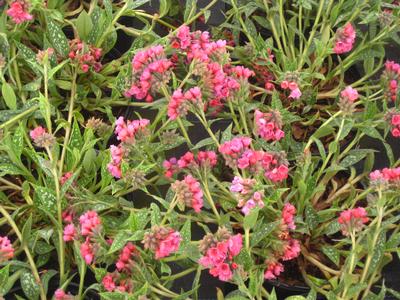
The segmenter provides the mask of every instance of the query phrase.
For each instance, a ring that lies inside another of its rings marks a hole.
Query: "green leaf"
[[[318,139],[322,137],[326,136],[334,132],[335,131],[334,127],[330,126],[331,125],[328,125],[318,128],[312,136],[314,138]]]
[[[169,0],[160,0],[160,4],[159,13],[160,17],[161,17],[165,16],[168,12],[171,6],[171,1]]]
[[[257,221],[259,210],[259,208],[255,208],[251,210],[249,214],[244,217],[244,225],[243,225],[245,229],[252,229],[255,225]]]
[[[2,89],[2,95],[4,99],[6,104],[9,108],[14,110],[17,109],[16,95],[15,94],[13,89],[10,84],[6,83],[8,82],[3,82]]]
[[[34,185],[35,194],[34,197],[34,204],[39,208],[50,213],[56,214],[57,210],[57,200],[53,190],[45,187],[39,186]]]
[[[182,227],[180,231],[180,232],[182,239],[182,245],[187,245],[191,240],[191,221],[189,218]]]
[[[306,298],[302,296],[290,296],[285,299],[286,300],[306,300]]]
[[[150,206],[151,212],[151,225],[153,226],[159,224],[159,223],[161,220],[160,210],[158,206],[154,203],[153,202]]]
[[[256,246],[259,242],[269,235],[275,229],[278,224],[278,222],[273,222],[269,223],[262,223],[262,227],[256,227],[252,234],[250,239],[250,243],[252,247]]]
[[[78,34],[81,39],[82,40],[86,41],[93,27],[93,24],[90,16],[89,16],[85,10],[82,10],[82,11],[76,20],[76,26],[78,33]]]
[[[64,33],[60,27],[56,24],[54,20],[49,17],[46,16],[47,27],[47,31],[49,39],[50,42],[56,51],[61,55],[65,57],[68,55],[69,51],[69,46],[68,41]]]
[[[52,277],[53,277],[58,273],[54,270],[48,270],[42,275],[41,280],[42,284],[45,291],[46,292],[48,291],[48,287],[49,281],[50,281]]]
[[[19,126],[16,130],[12,139],[13,150],[16,155],[19,158],[21,156],[24,144],[24,140],[25,130],[21,122]]]
[[[310,204],[306,206],[305,210],[305,214],[306,222],[310,230],[312,230],[316,228],[318,226],[319,222],[319,218],[317,213],[313,207]]]
[[[193,0],[188,0],[187,2],[186,0],[184,15],[184,20],[185,22],[189,20],[189,19],[195,15],[197,6],[197,1]]]
[[[126,300],[127,298],[126,294],[125,293],[113,292],[104,292],[99,294],[102,300]]]
[[[33,300],[38,299],[40,291],[39,286],[36,282],[35,278],[34,277],[31,273],[27,271],[28,272],[23,273],[20,279],[21,285],[22,288],[24,293],[28,299]]]
[[[32,220],[32,215],[30,215],[28,219],[25,223],[22,229],[22,241],[21,241],[23,245],[27,245],[31,236]]]
[[[15,175],[24,174],[24,171],[23,171],[19,168],[13,164],[11,163],[0,163],[0,176],[2,177],[6,175]]]
[[[126,243],[129,236],[128,232],[122,231],[115,236],[112,244],[108,252],[108,254],[114,253],[115,252],[121,249]]]
[[[355,149],[357,150],[353,150],[349,151],[348,155],[340,162],[339,166],[346,168],[355,164],[364,158],[367,154],[371,152],[371,150],[363,149]]]
[[[0,272],[0,294],[4,294],[3,291],[5,291],[7,283],[8,283],[9,273],[9,265],[7,265],[1,269]]]
[[[322,252],[334,263],[338,266],[339,266],[340,260],[340,255],[339,251],[335,248],[330,246],[323,246],[322,248]]]

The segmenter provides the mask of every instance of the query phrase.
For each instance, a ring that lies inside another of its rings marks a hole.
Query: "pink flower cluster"
[[[90,264],[93,262],[95,254],[95,249],[94,245],[91,241],[89,237],[88,236],[85,240],[85,242],[81,244],[80,249],[81,256],[82,256],[86,263],[86,264]]]
[[[400,167],[396,167],[398,168],[385,168],[381,170],[376,170],[370,173],[370,180],[375,183],[378,184],[392,184],[399,185],[400,183]]]
[[[114,273],[107,273],[107,275],[103,277],[102,282],[103,286],[107,292],[117,292],[124,293],[122,292],[131,293],[133,290],[133,283],[131,279],[129,278],[124,278],[121,274],[117,272],[112,272]]]
[[[122,143],[116,146],[114,145],[110,145],[111,161],[107,166],[108,170],[114,178],[121,178],[122,174],[121,165],[124,155],[124,144],[133,144],[139,135],[144,135],[148,126],[150,122],[148,119],[142,119],[130,121],[131,120],[125,121],[123,117],[119,117],[116,122],[115,133],[117,135],[117,139]]]
[[[382,79],[384,86],[385,91],[384,92],[386,99],[389,99],[393,101],[396,101],[398,92],[399,92],[400,70],[400,64],[396,63],[393,61],[386,61],[385,65],[385,69],[382,75]]]
[[[283,138],[285,134],[282,130],[282,122],[279,111],[272,111],[269,113],[264,113],[258,110],[256,110],[254,115],[255,127],[257,134],[267,141],[278,141]]]
[[[121,165],[124,154],[123,149],[121,144],[117,146],[113,145],[110,146],[111,160],[111,161],[107,166],[108,170],[113,177],[117,178],[121,178],[122,174]]]
[[[122,250],[119,257],[117,263],[116,261],[116,266],[118,271],[125,271],[128,275],[131,271],[132,267],[132,265],[134,262],[132,258],[136,255],[136,247],[130,242],[128,242]]]
[[[95,72],[99,72],[103,66],[100,61],[102,53],[102,50],[91,45],[86,45],[79,39],[74,39],[69,42],[70,51],[69,54],[69,58],[78,64],[84,73],[88,72],[91,66]]]
[[[363,225],[369,221],[365,208],[361,207],[356,207],[358,208],[350,209],[346,210],[342,212],[341,213],[338,219],[338,221],[341,227],[342,233],[345,235],[350,235],[353,231],[358,231],[362,229]]]
[[[391,132],[394,137],[400,137],[400,113],[393,113],[391,117],[391,128],[392,126]]]
[[[191,104],[196,105],[201,105],[202,97],[201,91],[199,87],[194,87],[183,93],[181,89],[174,91],[174,92],[168,105],[168,115],[170,120],[174,120],[179,117],[183,117],[186,116]]]
[[[348,86],[343,90],[341,91],[340,96],[339,102],[339,106],[342,112],[349,114],[353,112],[355,106],[355,102],[359,97],[358,91],[350,86]]]
[[[6,11],[7,15],[11,17],[14,23],[18,24],[22,23],[26,21],[29,21],[33,19],[32,15],[28,13],[28,2],[24,0],[15,0],[10,4],[10,8]]]
[[[182,239],[179,232],[172,230],[174,229],[163,227],[157,226],[153,226],[150,232],[145,233],[145,236],[143,241],[145,249],[149,249],[155,253],[155,258],[158,259],[169,256],[172,253],[178,251],[180,243]]]
[[[288,176],[289,169],[284,161],[274,154],[262,151],[258,151],[250,149],[251,139],[247,137],[237,137],[229,141],[225,142],[224,144],[220,145],[219,150],[224,157],[227,165],[233,168],[247,169],[253,173],[257,173],[264,171],[264,176],[273,182],[279,182],[285,180]]]
[[[172,66],[172,62],[165,57],[164,49],[160,44],[141,51],[137,52],[132,61],[132,83],[129,89],[125,93],[125,97],[134,97],[139,100],[144,100],[147,102],[152,102],[153,98],[152,94],[156,93],[160,89],[162,84],[168,82],[170,75],[169,70]]]
[[[176,180],[171,186],[172,190],[176,193],[178,202],[182,203],[189,207],[193,208],[195,212],[199,213],[203,205],[203,193],[201,189],[200,183],[194,178],[190,175],[186,175],[182,181]]]
[[[248,215],[252,209],[256,207],[263,208],[264,206],[263,198],[264,196],[263,191],[255,191],[256,180],[254,179],[242,178],[238,176],[235,176],[230,187],[230,191],[234,193],[238,201],[238,207],[241,208],[244,215]]]
[[[356,89],[354,89],[350,86],[347,86],[342,92],[341,90],[340,97],[346,99],[347,101],[352,103],[359,98],[359,95]]]
[[[288,203],[286,203],[282,211],[282,224],[291,230],[295,230],[296,228],[294,221],[294,218],[296,213],[296,209],[292,204]]]
[[[125,121],[123,117],[121,115],[117,120],[116,122],[115,133],[117,135],[117,139],[125,143],[132,144],[135,140],[135,136],[139,133],[146,129],[150,122],[148,119],[131,120]]]
[[[242,248],[243,243],[241,234],[236,234],[223,241],[219,241],[214,245],[210,247],[205,251],[203,256],[199,259],[199,264],[206,268],[210,268],[209,273],[215,277],[217,277],[222,281],[229,281],[233,276],[233,272],[238,266],[233,260],[235,256],[239,254]]]
[[[0,236],[0,262],[4,262],[14,257],[14,249],[8,237],[4,236],[5,237]]]
[[[74,240],[77,234],[76,228],[75,228],[74,224],[67,224],[64,228],[63,235],[63,239],[65,242],[69,242]]]
[[[81,235],[84,236],[91,236],[95,234],[99,229],[101,225],[101,221],[96,211],[87,211],[85,214],[81,215],[79,219],[81,227]]]
[[[279,236],[281,240],[280,245],[280,250],[275,253],[273,257],[269,258],[266,262],[268,268],[265,270],[264,277],[269,280],[274,279],[278,276],[284,271],[284,266],[278,260],[286,261],[291,260],[299,256],[301,250],[299,240],[293,239],[290,235],[289,230],[293,230],[297,227],[295,225],[294,218],[296,213],[296,209],[291,203],[286,203],[283,208],[281,215],[281,223],[282,225],[281,229],[282,231]]]
[[[218,62],[212,62],[207,64],[205,72],[204,71],[202,75],[203,85],[204,94],[208,95],[209,101],[209,106],[217,112],[222,109],[223,104],[223,100],[227,100],[231,96],[233,92],[239,90],[241,85],[238,81],[224,72],[223,68]]]
[[[201,167],[204,168],[209,168],[215,166],[217,163],[217,154],[213,151],[199,151],[196,158],[192,152],[188,152],[178,159],[174,157],[170,158],[171,159],[163,161],[163,166],[165,170],[165,176],[170,178],[176,173],[184,169],[193,169]]]
[[[236,168],[238,164],[238,161],[241,157],[245,151],[250,149],[251,142],[251,138],[247,137],[236,137],[229,141],[228,141],[220,145],[218,150],[222,154],[225,159],[227,165],[232,168]]]
[[[46,129],[40,126],[37,127],[30,131],[30,136],[31,138],[34,142],[39,139],[45,134],[47,133]]]
[[[187,59],[189,62],[195,59],[205,62],[209,61],[213,55],[219,55],[226,52],[226,41],[222,40],[212,41],[208,32],[204,31],[204,32],[199,31],[191,32],[188,26],[184,25],[177,30],[176,36],[172,39],[172,47],[178,49],[183,50],[186,54]]]
[[[334,51],[337,54],[341,54],[349,52],[352,50],[356,37],[356,33],[351,23],[347,23],[344,27],[339,28],[336,33]]]
[[[289,98],[298,99],[300,98],[302,94],[297,82],[284,80],[284,81],[281,82],[281,88],[285,90],[290,90]]]
[[[62,185],[64,185],[73,175],[73,173],[72,172],[68,172],[64,174],[60,179],[61,186]]]
[[[63,289],[60,288],[55,291],[54,296],[55,300],[74,300],[75,298],[74,296],[70,294],[71,293],[66,294]]]

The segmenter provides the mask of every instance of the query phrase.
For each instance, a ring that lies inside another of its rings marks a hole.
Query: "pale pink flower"
[[[36,140],[42,136],[46,133],[47,133],[46,129],[42,128],[44,127],[39,126],[34,129],[30,131],[30,135],[31,139],[35,141]]]
[[[336,33],[336,38],[335,42],[334,51],[337,54],[341,54],[346,53],[352,50],[355,41],[356,35],[356,33],[351,23],[347,23],[344,27],[339,28]]]
[[[289,96],[289,98],[298,99],[300,98],[302,94],[299,88],[295,88],[297,89],[292,90]]]
[[[0,262],[4,262],[14,257],[14,249],[8,237],[4,236],[0,236]]]
[[[342,92],[341,90],[340,96],[350,102],[353,102],[359,98],[359,95],[356,89],[354,89],[350,86],[347,86]]]

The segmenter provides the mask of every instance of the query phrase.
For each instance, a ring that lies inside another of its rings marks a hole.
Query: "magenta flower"
[[[115,133],[117,135],[117,139],[121,141],[122,142],[132,144],[135,140],[136,135],[145,131],[150,122],[148,119],[143,119],[130,121],[129,119],[126,123],[123,117],[119,117],[116,122]]]
[[[94,248],[90,241],[89,237],[87,237],[84,243],[82,243],[80,247],[80,251],[81,255],[86,263],[88,265],[92,263],[94,259]]]
[[[340,96],[350,102],[353,102],[359,98],[359,95],[356,89],[354,89],[350,86],[347,86],[342,92],[341,90]]]
[[[337,54],[341,54],[349,52],[352,50],[355,41],[356,35],[356,33],[351,23],[347,23],[344,27],[339,28],[336,33],[336,37],[335,41],[334,52]]]
[[[33,16],[29,14],[27,10],[28,6],[27,2],[23,0],[16,0],[10,4],[10,8],[6,11],[7,15],[11,17],[14,23],[19,24],[25,22],[25,21],[29,21],[33,19]]]
[[[286,261],[291,260],[299,256],[301,250],[300,247],[300,243],[298,240],[291,238],[286,242],[286,244],[284,247],[284,252],[282,258],[282,260]]]
[[[264,274],[264,278],[268,280],[276,279],[284,270],[284,268],[282,264],[278,262],[273,262],[268,264]]]
[[[249,214],[252,209],[256,207],[262,208],[264,205],[263,198],[264,196],[262,191],[255,191],[254,188],[256,183],[255,179],[240,178],[242,177],[235,176],[230,187],[230,191],[234,193],[235,196],[238,201],[238,207],[242,209],[243,214],[245,215]]]
[[[79,219],[81,227],[81,235],[84,236],[90,236],[94,234],[99,228],[101,224],[101,221],[96,211],[87,211],[85,214],[81,215]]]
[[[77,233],[74,225],[73,224],[69,224],[65,226],[63,234],[63,240],[66,242],[73,241]]]
[[[121,178],[122,175],[121,164],[123,157],[123,149],[121,145],[116,146],[111,144],[110,148],[111,156],[111,161],[107,166],[107,168],[111,175],[116,178]]]
[[[117,270],[120,271],[124,271],[129,274],[131,272],[133,261],[133,259],[132,259],[136,252],[136,247],[130,242],[128,242],[122,250],[116,263]]]
[[[158,226],[153,226],[150,232],[146,232],[143,240],[144,248],[149,249],[155,253],[155,258],[158,259],[168,256],[172,253],[178,251],[182,239],[180,233],[170,228]]]
[[[296,228],[294,221],[294,218],[296,213],[296,209],[292,204],[288,203],[286,203],[283,208],[282,213],[282,223],[288,227],[286,228],[292,229],[290,230],[295,230]]]
[[[201,189],[200,183],[194,178],[190,175],[186,175],[182,181],[176,180],[172,185],[172,190],[176,193],[178,201],[185,204],[187,206],[193,208],[195,212],[199,213],[203,205],[203,193]]]
[[[278,141],[283,138],[285,134],[282,130],[282,122],[280,114],[278,111],[273,111],[269,113],[264,113],[258,110],[256,110],[254,114],[255,128],[257,134],[267,141]]]
[[[179,117],[183,117],[187,115],[190,105],[196,105],[201,106],[202,96],[201,91],[199,87],[195,87],[188,90],[187,92],[183,93],[181,89],[175,90],[168,105],[168,115],[171,120],[174,120]]]
[[[369,221],[365,208],[361,207],[356,207],[358,208],[350,209],[346,210],[342,212],[341,213],[338,219],[338,221],[341,226],[342,233],[345,235],[349,235],[352,231],[352,230],[356,231],[360,231],[362,229],[363,225]]]

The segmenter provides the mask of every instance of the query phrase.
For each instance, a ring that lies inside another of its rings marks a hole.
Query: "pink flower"
[[[74,215],[73,211],[71,209],[67,209],[62,212],[62,216],[63,222],[67,223],[71,223],[73,219]]]
[[[230,191],[234,193],[236,198],[238,201],[238,207],[242,207],[242,211],[245,215],[249,214],[251,210],[257,206],[260,208],[264,207],[264,203],[262,199],[264,196],[262,191],[254,191],[254,187],[257,181],[253,179],[244,179],[235,175],[230,188]]]
[[[270,113],[264,113],[256,109],[254,116],[256,130],[257,134],[267,141],[278,141],[283,138],[285,134],[282,130],[282,122],[279,111],[273,111]]]
[[[356,33],[351,23],[347,23],[344,27],[339,28],[336,33],[336,38],[335,42],[334,51],[337,54],[341,54],[346,53],[352,50],[355,41],[356,35]]]
[[[77,233],[76,232],[75,226],[72,224],[67,224],[64,229],[63,238],[65,242],[73,241]]]
[[[149,249],[155,253],[155,258],[158,259],[168,256],[172,253],[178,251],[180,243],[182,239],[179,232],[175,231],[171,228],[159,226],[153,226],[150,232],[146,232],[144,238],[142,242],[145,249]]]
[[[108,292],[112,292],[116,289],[116,285],[114,281],[113,276],[111,274],[107,274],[107,275],[103,277],[102,282],[103,286]]]
[[[94,234],[99,228],[101,224],[101,221],[96,211],[87,211],[85,214],[81,215],[79,219],[81,227],[81,235],[84,236],[90,236]]]
[[[5,235],[4,237],[0,236],[0,262],[4,262],[14,257],[14,249],[9,239]]]
[[[251,138],[245,137],[237,137],[229,141],[228,141],[224,143],[219,146],[219,151],[223,156],[225,158],[226,164],[232,168],[236,168],[238,160],[246,150],[248,150],[251,143]]]
[[[116,261],[116,266],[118,271],[123,271],[123,270],[129,274],[131,270],[133,262],[132,258],[135,254],[136,250],[136,247],[130,242],[128,242],[122,250],[119,257],[117,263]]]
[[[229,281],[232,277],[233,275],[231,270],[229,264],[225,263],[221,263],[221,264],[215,266],[211,268],[210,269],[209,273],[215,277],[217,277],[222,281]]]
[[[178,162],[177,164],[177,159],[174,157],[173,157],[168,160],[166,160],[163,162],[163,166],[166,171],[165,171],[164,175],[169,178],[171,178],[175,173],[179,171]]]
[[[289,98],[298,99],[300,98],[302,94],[299,88],[295,88],[297,89],[292,90],[289,96]]]
[[[339,224],[341,225],[342,233],[345,235],[349,235],[352,231],[353,230],[358,231],[362,229],[363,225],[369,221],[365,208],[361,207],[356,207],[358,208],[350,209],[346,210],[342,212],[341,213],[338,219]]]
[[[94,259],[94,251],[93,246],[90,241],[89,237],[87,237],[84,243],[82,243],[80,247],[80,251],[81,255],[85,261],[87,265],[91,264]]]
[[[91,45],[86,44],[77,38],[69,41],[69,58],[75,63],[79,65],[82,72],[86,73],[90,70],[91,66],[95,72],[99,72],[101,70],[102,66],[101,62],[99,61],[101,57],[102,50]]]
[[[347,86],[342,92],[341,90],[340,96],[350,102],[353,102],[359,98],[359,95],[356,89],[354,89],[350,86]]]
[[[392,125],[400,125],[400,114],[394,114],[392,117],[391,121]]]
[[[200,212],[203,205],[203,193],[201,189],[200,183],[194,178],[190,175],[186,175],[182,181],[176,180],[172,185],[172,190],[176,193],[178,201],[185,204],[186,206],[191,207],[198,213]]]
[[[165,58],[164,48],[160,45],[157,45],[141,51],[137,52],[132,61],[132,83],[130,88],[125,93],[125,97],[134,97],[139,100],[145,100],[150,103],[153,99],[152,94],[154,94],[160,90],[162,85],[168,82],[170,77],[169,69],[172,67],[172,62]]]
[[[265,176],[273,182],[280,182],[286,179],[287,179],[289,170],[287,166],[285,165],[281,165],[276,168],[266,171]]]
[[[27,3],[23,0],[16,0],[10,4],[10,8],[7,11],[7,15],[11,17],[14,22],[14,23],[18,24],[22,23],[26,21],[29,21],[33,19],[33,16],[28,13],[27,10]]]
[[[241,234],[237,234],[233,236],[228,240],[228,242],[229,250],[231,255],[236,256],[240,253],[241,249],[242,249],[243,243],[242,235]]]
[[[274,262],[267,265],[267,268],[264,274],[264,278],[268,280],[276,279],[284,270],[284,268],[282,264],[278,262]]]
[[[61,177],[60,181],[61,185],[64,185],[66,181],[68,181],[73,175],[73,173],[72,172],[68,172],[66,173]]]
[[[294,218],[296,213],[296,209],[292,204],[288,203],[286,203],[283,208],[282,213],[282,223],[288,227],[289,229],[293,230],[297,229],[296,228],[294,221]]]
[[[122,175],[121,164],[123,157],[123,149],[121,145],[115,146],[116,145],[111,145],[110,147],[110,151],[112,160],[107,166],[107,168],[111,175],[116,178],[121,178]]]
[[[44,135],[46,133],[47,133],[46,129],[42,128],[44,127],[39,126],[34,129],[30,131],[30,136],[33,141],[37,140],[38,139]]]
[[[299,256],[301,250],[300,248],[300,244],[298,240],[290,238],[284,248],[284,253],[282,257],[282,260],[286,261],[291,260]]]
[[[148,119],[142,119],[130,121],[129,119],[126,123],[123,117],[119,117],[116,122],[115,133],[117,135],[117,139],[123,142],[132,144],[135,140],[135,136],[139,133],[146,129],[150,122]]]
[[[217,154],[213,151],[199,151],[197,155],[197,160],[199,165],[201,166],[212,167],[216,165],[217,163]]]
[[[171,231],[169,235],[164,239],[160,240],[159,243],[157,250],[156,248],[156,253],[155,258],[158,259],[169,256],[170,254],[175,252],[178,251],[181,240],[182,240],[179,232],[173,231]]]
[[[189,110],[191,105],[201,105],[202,95],[199,87],[195,87],[188,90],[187,92],[183,93],[181,89],[175,90],[168,105],[168,115],[171,120],[174,120],[179,117],[183,117],[187,115],[188,110]]]

